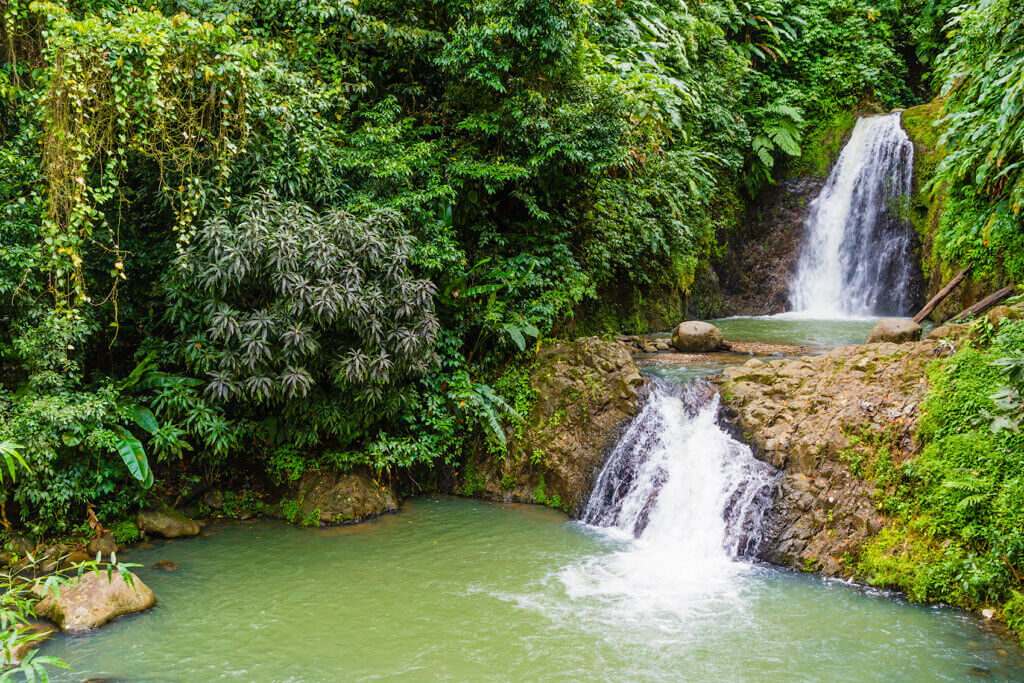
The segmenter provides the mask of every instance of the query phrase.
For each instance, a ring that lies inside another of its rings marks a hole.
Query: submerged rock
[[[180,568],[178,564],[170,560],[165,559],[157,562],[154,566],[155,569],[169,572],[176,571]]]
[[[292,496],[300,502],[299,513],[304,520],[314,517],[319,524],[340,524],[357,522],[389,512],[395,512],[398,507],[398,497],[390,487],[379,485],[368,476],[360,473],[342,473],[327,471],[307,472],[298,482]]]
[[[495,500],[544,503],[570,513],[585,501],[607,455],[616,442],[623,424],[639,411],[639,389],[645,384],[628,350],[622,344],[591,337],[543,346],[529,368],[528,387],[535,400],[525,416],[525,424],[508,430],[508,450],[499,457],[482,446],[455,476],[452,488],[457,493]]]
[[[36,615],[54,621],[65,633],[98,628],[116,617],[147,610],[156,604],[155,594],[136,576],[130,573],[133,585],[129,585],[118,572],[112,572],[109,577],[106,571],[85,573],[76,583],[61,586],[58,593],[47,592],[35,606]]]
[[[712,324],[700,321],[689,321],[678,324],[672,333],[672,345],[678,350],[684,352],[707,352],[714,351],[722,347],[724,342],[722,333]]]
[[[200,528],[196,522],[179,512],[169,508],[139,512],[136,518],[137,526],[146,533],[159,535],[169,539],[183,536],[194,536],[199,534]]]
[[[50,625],[40,621],[29,623],[26,630],[22,631],[22,635],[30,634],[27,639],[12,647],[6,647],[0,643],[0,674],[7,667],[17,666],[31,651],[39,647],[55,631]]]
[[[920,325],[907,318],[884,318],[874,326],[868,336],[867,343],[891,342],[898,343],[920,340],[922,329]]]

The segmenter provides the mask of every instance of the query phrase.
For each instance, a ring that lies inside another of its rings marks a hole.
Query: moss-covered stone
[[[904,129],[914,145],[914,174],[913,193],[910,204],[910,218],[921,242],[920,262],[926,285],[927,299],[933,296],[965,265],[943,258],[937,239],[949,198],[947,188],[933,183],[937,167],[946,152],[939,143],[941,129],[936,125],[942,115],[942,99],[938,98],[930,102],[904,110],[902,119]],[[968,276],[957,289],[938,306],[930,317],[937,322],[948,320],[1000,287],[1002,281],[997,274],[984,277]]]
[[[493,500],[542,503],[570,513],[584,502],[606,455],[618,438],[620,427],[638,411],[639,391],[644,381],[624,345],[591,337],[543,346],[529,367],[530,394],[536,397],[521,429],[509,427],[507,452],[497,454],[482,445],[464,464],[454,492]]]

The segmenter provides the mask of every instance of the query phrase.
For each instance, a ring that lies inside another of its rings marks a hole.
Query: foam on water
[[[664,620],[665,627],[674,630],[694,616],[721,610],[724,602],[735,604],[742,594],[751,565],[743,560],[755,554],[764,518],[772,502],[776,476],[771,468],[753,457],[749,448],[734,439],[718,425],[719,394],[703,381],[681,386],[655,380],[642,410],[629,427],[609,457],[596,482],[580,521],[594,532],[622,542],[622,549],[572,564],[561,571],[560,578],[571,598],[597,598],[619,618],[635,620]]]

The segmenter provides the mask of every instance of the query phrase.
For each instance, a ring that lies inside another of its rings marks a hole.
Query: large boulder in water
[[[712,324],[700,321],[688,321],[678,324],[672,333],[672,345],[678,350],[684,352],[706,352],[715,351],[723,346],[723,336],[719,329]]]
[[[140,529],[149,534],[154,534],[168,538],[173,538],[183,536],[194,536],[199,534],[200,529],[197,523],[183,514],[170,508],[140,512],[136,518],[136,524]]]
[[[330,471],[314,471],[307,473],[298,481],[292,496],[300,502],[299,513],[303,520],[312,520],[320,524],[342,524],[353,523],[398,510],[398,497],[390,487],[380,485],[365,474],[353,472],[345,473]]]
[[[507,447],[499,456],[483,444],[454,475],[448,486],[456,493],[494,500],[543,503],[567,512],[575,511],[587,498],[608,453],[618,440],[621,427],[639,411],[639,393],[644,381],[627,349],[621,344],[593,337],[543,346],[526,368],[511,368],[505,376],[514,388],[515,396],[509,396],[523,414],[524,423],[507,427]]]
[[[920,325],[907,318],[884,318],[874,326],[868,336],[867,343],[875,343],[886,342],[899,343],[916,341],[920,340],[922,329]]]
[[[110,572],[85,572],[76,582],[45,593],[35,607],[36,614],[52,621],[67,633],[98,628],[117,617],[146,610],[155,605],[156,601],[154,594],[138,577],[130,573],[131,585],[116,571]]]

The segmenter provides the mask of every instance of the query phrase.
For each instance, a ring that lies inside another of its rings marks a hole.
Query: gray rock
[[[171,509],[167,508],[160,510],[152,510],[139,513],[136,519],[137,526],[146,532],[169,538],[198,535],[200,531],[199,525],[181,513]]]
[[[315,514],[319,524],[336,524],[353,523],[385,513],[397,511],[398,498],[390,487],[376,485],[369,476],[357,473],[342,473],[327,471],[313,471],[305,474],[297,483],[293,496],[301,501],[300,514],[304,518]]]
[[[672,334],[672,344],[677,350],[685,352],[706,352],[718,350],[723,344],[723,335],[714,325],[700,321],[688,321],[678,324]]]
[[[889,342],[898,343],[917,341],[920,339],[922,330],[921,326],[909,319],[901,318],[884,318],[873,327],[867,339],[867,343]]]
[[[129,585],[119,573],[113,572],[110,577],[104,572],[87,572],[76,582],[60,587],[59,592],[47,592],[35,606],[36,615],[54,621],[65,633],[97,628],[120,616],[145,610],[155,605],[156,601],[154,594],[139,578],[131,574],[133,585]]]
[[[949,339],[954,341],[966,338],[970,335],[972,324],[968,323],[956,324],[958,323],[947,323],[932,329],[927,336],[927,339],[938,340]]]
[[[94,539],[89,542],[86,550],[90,557],[94,558],[97,553],[101,553],[104,556],[108,556],[113,553],[117,552],[118,548],[112,533],[108,531],[99,538]]]
[[[26,537],[16,534],[12,534],[9,539],[14,551],[21,556],[31,553],[35,550],[35,544]]]
[[[497,459],[483,447],[473,453],[465,469],[461,469],[454,488],[457,493],[502,501],[537,502],[536,492],[542,480],[544,493],[549,503],[564,510],[573,510],[586,501],[608,452],[619,439],[621,426],[639,411],[639,396],[644,380],[629,353],[619,344],[592,337],[544,345],[529,366],[529,383],[538,399],[524,418],[526,422],[520,434],[510,434],[507,455]],[[474,478],[467,477],[466,472],[475,472]]]

